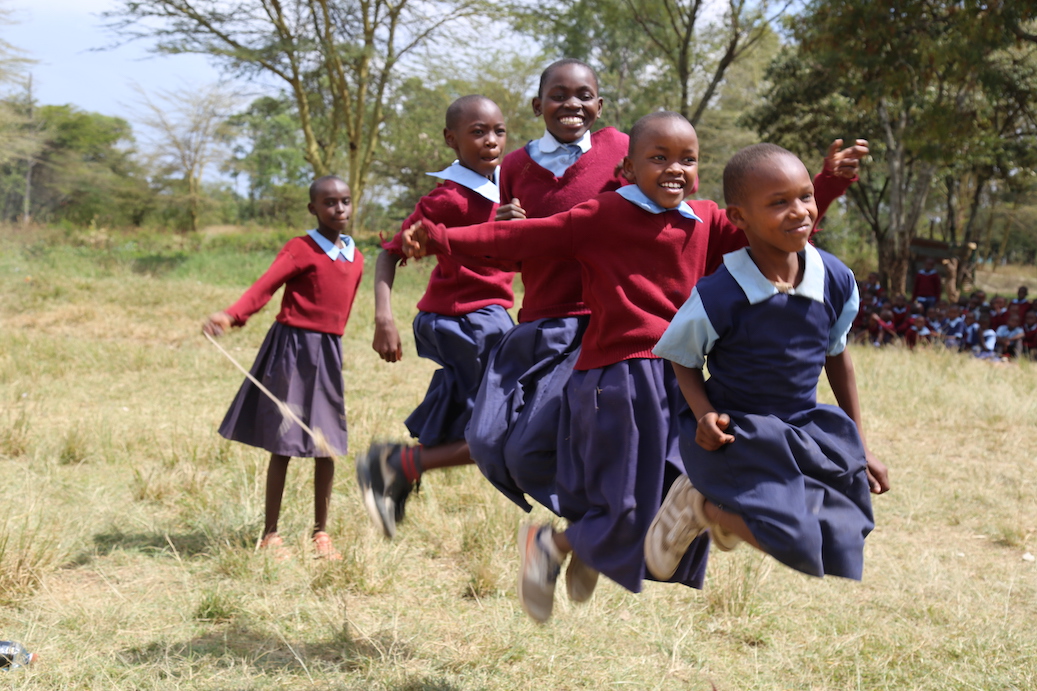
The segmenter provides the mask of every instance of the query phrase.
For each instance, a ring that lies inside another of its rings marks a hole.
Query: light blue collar
[[[324,251],[331,260],[334,261],[340,258],[351,263],[354,261],[355,251],[355,244],[352,238],[346,235],[339,235],[342,241],[344,246],[340,248],[334,243],[328,239],[315,229],[307,231],[309,236],[315,240],[320,248]]]
[[[467,188],[494,203],[500,203],[499,180],[499,165],[494,171],[492,180],[483,177],[474,171],[463,166],[456,160],[447,168],[438,172],[428,172],[427,175],[454,182]]]
[[[724,265],[743,291],[751,304],[756,304],[764,301],[779,293],[778,288],[764,276],[751,258],[748,247],[723,255]],[[800,256],[804,257],[804,274],[801,283],[789,290],[788,294],[801,296],[824,304],[825,270],[822,258],[816,248],[808,244]]]
[[[675,210],[685,217],[703,223],[702,219],[698,217],[687,202],[683,201],[674,209],[667,209],[649,199],[645,193],[636,185],[626,185],[616,190],[620,196],[648,212],[658,214],[667,211]]]
[[[590,132],[585,132],[583,136],[574,142],[566,143],[559,142],[551,133],[545,131],[544,136],[535,142],[542,153],[551,153],[563,147],[574,145],[579,147],[584,154],[592,148]]]

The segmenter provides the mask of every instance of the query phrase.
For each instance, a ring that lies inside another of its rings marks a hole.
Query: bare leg
[[[420,451],[420,464],[423,471],[429,471],[437,468],[454,467],[473,463],[469,453],[467,441],[461,440],[435,446],[421,446]]]
[[[572,550],[571,545],[565,533],[552,530],[553,541],[558,550],[564,554],[569,554]]]
[[[745,542],[758,550],[763,551],[759,544],[755,539],[744,520],[740,515],[722,510],[714,504],[707,500],[705,503],[705,513],[709,521],[718,525],[725,530],[736,535]]]
[[[321,532],[326,530],[328,514],[332,490],[334,473],[335,472],[334,459],[330,457],[316,457],[315,461],[314,484],[314,533]]]
[[[268,468],[265,499],[265,518],[264,537],[277,532],[278,522],[287,471],[291,457],[272,454]]]

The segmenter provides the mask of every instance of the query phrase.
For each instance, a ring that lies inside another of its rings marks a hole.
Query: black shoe
[[[362,493],[365,507],[374,524],[381,529],[386,537],[390,539],[395,538],[396,524],[405,518],[405,502],[415,486],[405,478],[402,468],[401,457],[402,445],[378,443],[371,445],[366,454],[359,455],[356,460],[357,480]]]

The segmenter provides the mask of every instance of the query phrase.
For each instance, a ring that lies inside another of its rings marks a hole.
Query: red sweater
[[[281,286],[285,285],[280,312],[275,319],[281,323],[298,328],[342,336],[345,328],[363,271],[363,256],[357,249],[353,262],[332,260],[310,236],[292,238],[280,251],[269,269],[226,311],[238,326],[244,325],[249,317],[261,309]]]
[[[674,210],[652,215],[613,192],[608,192],[563,213],[548,218],[490,223],[448,230],[440,226],[429,226],[429,252],[452,251],[497,259],[520,260],[546,255],[573,258],[582,266],[583,294],[592,314],[575,369],[589,370],[632,358],[655,358],[651,351],[680,306],[686,301],[698,279],[719,267],[723,254],[747,245],[744,234],[729,222],[725,213],[712,201],[688,202],[704,223],[683,217]]]
[[[941,278],[939,272],[935,270],[930,274],[923,270],[917,273],[914,280],[913,288],[912,301],[916,301],[919,297],[939,299],[942,289]]]
[[[514,273],[474,262],[464,262],[461,258],[448,255],[439,255],[424,295],[417,304],[418,310],[450,316],[460,316],[490,305],[498,305],[509,309],[514,303],[512,284]],[[402,228],[406,229],[420,220],[426,223],[437,223],[450,228],[461,227],[493,220],[498,205],[464,186],[452,181],[443,181],[431,192],[419,201],[414,211],[403,223]],[[383,248],[399,256],[403,256],[401,233],[383,244]]]
[[[506,203],[517,197],[528,218],[541,218],[568,211],[578,204],[589,200],[604,192],[618,189],[624,181],[614,172],[628,151],[628,136],[613,128],[607,127],[591,134],[591,149],[585,153],[559,178],[535,162],[524,147],[506,155],[501,170],[501,199]],[[575,260],[546,256],[535,256],[523,261],[521,265],[521,275],[525,291],[518,321],[525,322],[546,318],[571,316],[590,313],[589,307],[583,302],[580,266]]]

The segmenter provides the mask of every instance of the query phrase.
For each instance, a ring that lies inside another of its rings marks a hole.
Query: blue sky
[[[10,10],[15,24],[0,27],[0,36],[25,51],[26,56],[37,61],[31,68],[37,103],[51,105],[72,104],[85,110],[123,117],[132,122],[135,105],[140,99],[131,86],[135,81],[150,94],[157,90],[202,86],[219,80],[220,75],[203,57],[194,55],[158,56],[149,53],[150,44],[139,41],[110,50],[96,51],[116,42],[116,38],[104,28],[100,13],[117,5],[113,0],[3,0],[0,5]]]

